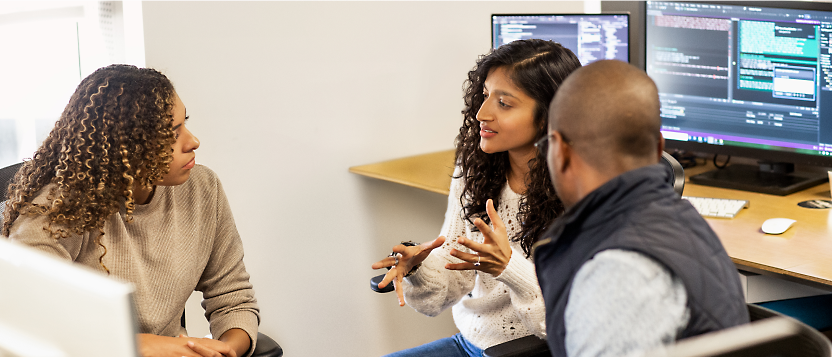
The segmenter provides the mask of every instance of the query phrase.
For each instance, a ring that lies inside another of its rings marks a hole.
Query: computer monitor
[[[662,130],[668,148],[737,156],[761,160],[760,166],[738,165],[691,177],[692,182],[715,186],[773,194],[784,195],[819,184],[826,179],[826,174],[791,172],[795,164],[828,167],[832,166],[832,67],[830,61],[830,35],[832,31],[832,10],[828,4],[804,2],[683,2],[648,1],[645,8],[645,71],[657,83],[661,104]]]
[[[0,356],[20,357],[123,356],[139,356],[137,346],[138,324],[135,315],[131,285],[116,281],[84,267],[60,260],[46,254],[0,237]]]
[[[629,57],[628,45],[629,41],[629,15],[624,13],[618,14],[491,14],[492,24],[492,48],[496,48],[506,43],[521,39],[537,39],[550,40],[559,43],[576,54],[580,61],[584,65],[597,60],[606,59],[617,59],[628,63]]]

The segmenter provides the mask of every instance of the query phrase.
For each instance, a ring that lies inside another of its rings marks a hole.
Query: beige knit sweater
[[[243,249],[226,196],[216,174],[205,166],[197,165],[192,170],[190,178],[183,184],[169,187],[158,186],[150,203],[143,205],[137,205],[131,223],[124,223],[124,210],[109,217],[105,224],[101,241],[107,250],[102,262],[110,271],[111,277],[132,283],[136,287],[135,296],[140,332],[168,336],[177,336],[185,331],[180,321],[186,301],[194,290],[201,291],[204,299],[202,303],[209,322],[212,335],[218,337],[231,328],[239,328],[247,332],[254,342],[259,324],[259,309],[243,261]],[[11,228],[9,238],[103,272],[98,260],[104,250],[96,244],[92,233],[55,240],[44,228],[49,220],[47,216],[25,216],[21,215]],[[48,186],[34,199],[34,203],[45,203]]]

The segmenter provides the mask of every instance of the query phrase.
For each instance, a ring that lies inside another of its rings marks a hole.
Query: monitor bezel
[[[5,350],[16,356],[15,352],[29,350],[36,346],[40,347],[43,355],[92,356],[139,356],[138,334],[140,330],[134,299],[134,286],[86,266],[69,261],[18,242],[0,236],[0,286],[15,293],[9,294],[0,294],[0,306],[13,306],[17,308],[0,313],[0,327],[5,335],[0,340],[0,357]],[[23,353],[23,356],[38,355]],[[53,303],[59,299],[61,303]]]
[[[785,162],[810,166],[832,167],[832,156],[814,155],[788,151],[761,149],[730,145],[719,145],[689,141],[665,139],[665,148],[711,154],[735,156],[766,161]],[[663,2],[725,5],[774,8],[819,11],[832,13],[828,3],[823,3],[792,1],[696,1],[673,0],[671,1],[656,1]],[[644,69],[646,72],[648,47],[646,41],[648,26],[648,5],[644,7],[644,32],[641,37],[644,42]]]
[[[631,34],[632,16],[631,12],[627,11],[607,11],[595,14],[585,13],[492,13],[489,18],[490,23],[489,25],[491,34],[489,48],[492,50],[497,49],[493,47],[495,37],[493,19],[494,16],[607,16],[626,15],[628,24],[627,39],[628,46],[627,55],[627,62],[631,64],[632,60],[631,51],[630,52],[632,38]]]

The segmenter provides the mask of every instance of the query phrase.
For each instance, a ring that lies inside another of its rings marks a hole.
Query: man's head
[[[596,62],[577,70],[564,81],[551,103],[549,114],[549,146],[547,159],[552,180],[559,195],[568,208],[599,186],[622,173],[641,167],[658,163],[664,143],[660,133],[660,124],[658,92],[653,81],[643,71],[623,62],[610,60]]]

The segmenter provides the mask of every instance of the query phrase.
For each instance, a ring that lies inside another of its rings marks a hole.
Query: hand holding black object
[[[404,302],[403,291],[401,285],[402,280],[413,268],[422,263],[432,250],[444,244],[446,238],[441,236],[434,240],[414,246],[407,246],[400,244],[393,248],[393,252],[397,256],[390,256],[377,262],[372,265],[372,269],[390,268],[383,279],[378,285],[379,288],[383,288],[393,281],[400,306],[404,306]]]

